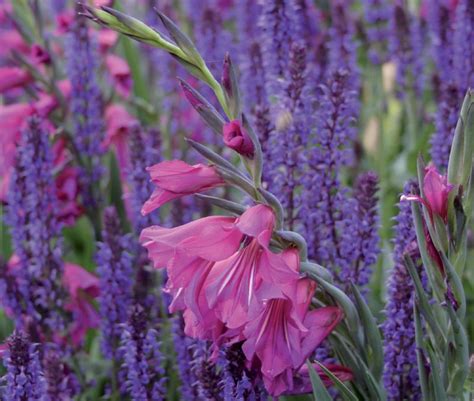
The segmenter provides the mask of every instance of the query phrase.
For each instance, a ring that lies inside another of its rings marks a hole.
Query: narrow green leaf
[[[335,386],[339,391],[341,396],[342,396],[345,401],[358,401],[357,397],[356,397],[350,389],[338,378],[328,369],[322,364],[320,362],[316,361],[318,365],[331,380]]]
[[[460,278],[456,272],[450,261],[442,251],[441,255],[445,269],[448,281],[448,284],[451,284],[451,288],[460,308],[457,310],[457,314],[462,321],[465,317],[466,309],[466,299],[463,285]]]
[[[428,373],[426,370],[424,362],[424,350],[423,331],[421,323],[421,318],[419,309],[416,302],[414,304],[415,335],[416,343],[417,347],[416,349],[418,370],[421,390],[422,390],[423,400],[430,400],[430,394],[428,380]]]
[[[429,355],[431,371],[430,378],[430,383],[433,389],[433,396],[432,401],[448,401],[447,395],[445,389],[443,388],[443,384],[441,378],[441,371],[439,363],[440,358],[434,351],[432,347],[428,346],[427,349]]]
[[[332,401],[332,398],[328,391],[325,387],[321,379],[312,365],[309,360],[305,363],[307,364],[311,382],[313,390],[314,401]]]
[[[411,277],[415,287],[415,291],[417,299],[419,302],[419,306],[422,313],[425,318],[427,323],[431,329],[436,340],[440,350],[444,351],[446,343],[446,337],[444,333],[441,329],[439,325],[432,312],[431,306],[424,290],[422,284],[415,266],[410,256],[405,253],[404,258],[405,265]]]
[[[379,381],[381,378],[383,367],[383,347],[379,328],[378,328],[377,323],[367,304],[356,286],[351,282],[352,291],[354,295],[357,309],[359,312],[362,322],[366,339],[365,345],[370,348],[371,352],[368,358],[369,366],[376,380]]]

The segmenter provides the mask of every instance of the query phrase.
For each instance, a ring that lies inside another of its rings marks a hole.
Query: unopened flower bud
[[[240,121],[234,120],[225,124],[223,129],[224,143],[230,148],[234,150],[240,154],[249,158],[253,158],[254,154],[254,147],[252,142],[247,132],[241,125]]]

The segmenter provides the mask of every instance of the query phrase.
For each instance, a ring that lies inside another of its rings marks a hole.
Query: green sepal
[[[237,75],[229,54],[227,52],[224,59],[223,76],[221,82],[230,115],[230,118],[235,119],[241,114],[241,100],[239,87],[238,82]]]
[[[223,167],[217,166],[217,170],[219,174],[224,180],[228,184],[240,189],[250,195],[254,201],[258,201],[258,195],[255,189],[251,183],[247,179],[243,178],[240,174],[236,174],[236,173]]]
[[[277,231],[277,233],[280,237],[289,242],[294,243],[297,247],[299,251],[300,256],[300,260],[303,262],[307,261],[308,257],[308,249],[306,241],[303,236],[293,231],[289,231],[279,230],[281,231]]]
[[[259,192],[268,203],[273,209],[275,213],[276,217],[276,222],[275,226],[276,230],[280,230],[283,226],[284,218],[284,213],[283,208],[279,200],[270,192],[260,187],[258,190]]]
[[[241,176],[239,177],[245,178],[239,170],[231,163],[206,146],[199,143],[189,138],[184,138],[188,144],[205,158],[213,163],[218,166],[230,171],[234,174]]]
[[[307,360],[306,364],[307,364],[309,374],[312,386],[313,391],[314,401],[332,401],[332,398],[312,364]]]
[[[242,113],[242,121],[243,127],[247,132],[252,142],[254,149],[254,156],[251,162],[252,167],[253,171],[253,177],[256,188],[260,188],[261,184],[262,171],[263,163],[263,155],[261,147],[260,142],[256,134],[244,113]]]
[[[356,286],[351,281],[351,288],[355,299],[356,307],[358,311],[364,328],[365,338],[365,346],[371,350],[370,355],[367,350],[369,367],[376,381],[380,381],[382,374],[384,361],[383,358],[383,347],[380,332],[375,318],[371,312],[367,304]]]
[[[213,205],[237,215],[240,215],[245,212],[246,208],[240,204],[224,199],[206,195],[200,194],[195,194],[196,197],[200,199]]]
[[[161,12],[155,8],[155,11],[158,15],[161,21],[173,40],[178,46],[187,56],[187,60],[190,64],[194,64],[197,68],[201,69],[205,65],[204,61],[196,48],[194,44],[188,36],[183,32],[179,28],[171,19]]]
[[[308,261],[304,261],[300,263],[300,271],[306,274],[311,277],[316,281],[321,278],[327,282],[331,283],[333,281],[331,273],[327,269],[320,265],[313,262]]]
[[[180,84],[182,88],[185,93],[186,97],[193,107],[199,114],[204,121],[215,133],[221,137],[223,133],[223,129],[225,121],[218,111],[197,91],[193,88],[187,83],[183,80],[178,78]],[[190,100],[186,94],[187,91],[189,95],[195,99]]]

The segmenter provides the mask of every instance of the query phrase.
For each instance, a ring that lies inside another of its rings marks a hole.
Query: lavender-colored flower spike
[[[233,39],[231,33],[225,28],[222,13],[216,6],[215,1],[211,0],[187,0],[188,15],[193,23],[193,31],[197,48],[199,49],[211,71],[216,76],[220,76],[222,64],[226,52],[233,53]]]
[[[311,149],[306,154],[309,172],[304,177],[304,192],[303,197],[305,201],[301,209],[302,221],[305,221],[305,232],[308,239],[310,257],[323,264],[341,266],[340,260],[340,252],[341,244],[337,232],[337,227],[345,217],[342,213],[346,208],[347,199],[340,187],[339,175],[341,167],[348,165],[352,159],[352,151],[351,147],[354,134],[353,126],[355,117],[354,106],[357,101],[355,92],[348,87],[352,86],[348,81],[351,77],[345,69],[340,69],[333,72],[328,86],[321,86],[322,93],[318,100],[320,104],[316,114],[316,134],[310,138]],[[318,191],[313,190],[318,187]]]
[[[355,245],[350,256],[355,259],[351,267],[341,271],[341,279],[343,283],[347,283],[351,282],[358,286],[362,293],[366,293],[367,289],[366,287],[370,279],[371,271],[371,266],[375,264],[380,251],[379,244],[380,239],[378,234],[379,224],[379,219],[377,207],[378,176],[373,172],[367,172],[358,177],[356,184],[354,196],[356,204],[356,210],[354,222],[356,226],[347,231],[351,233],[355,232],[351,242]],[[349,291],[349,285],[345,288]]]
[[[274,135],[270,141],[271,149],[270,160],[272,190],[279,198],[287,213],[286,218],[288,227],[293,230],[297,216],[297,211],[301,205],[298,189],[301,185],[301,173],[297,167],[305,163],[304,150],[311,128],[311,122],[310,118],[312,109],[311,97],[308,89],[306,72],[306,50],[303,44],[298,42],[293,42],[290,48],[289,75],[282,101],[284,107],[277,117],[277,129],[280,133]]]
[[[454,14],[447,0],[431,0],[428,6],[428,24],[431,40],[431,52],[436,68],[432,78],[436,100],[438,107],[434,117],[436,130],[431,139],[431,157],[437,168],[441,171],[446,170],[448,163],[454,132],[458,118],[458,112],[461,104],[465,89],[460,89],[457,83],[459,75],[454,67]],[[456,43],[457,50],[466,45],[463,39],[461,43]],[[457,36],[463,28],[461,24],[456,24]]]
[[[389,1],[385,0],[365,0],[361,3],[363,4],[364,17],[366,24],[366,33],[369,47],[369,51],[368,55],[371,62],[375,64],[380,64],[386,61],[387,55],[387,44],[389,36],[389,24],[391,8]]]
[[[455,78],[463,96],[468,88],[474,87],[474,44],[472,39],[474,35],[474,1],[470,0],[460,0],[456,10],[456,14],[454,36],[454,46],[453,63],[455,71]]]
[[[282,0],[269,0],[262,3],[262,12],[259,24],[261,31],[262,53],[264,56],[263,61],[266,77],[266,87],[267,95],[274,100],[284,92],[284,83],[288,69],[288,56],[290,49],[292,34],[291,30],[292,24],[289,3]]]
[[[272,131],[272,125],[270,115],[270,108],[266,86],[266,77],[264,65],[264,55],[260,38],[261,33],[258,25],[258,21],[262,12],[260,3],[251,0],[246,0],[237,2],[237,25],[239,36],[239,63],[241,75],[241,85],[245,111],[251,115],[262,149],[265,165],[269,164],[269,149],[268,140]],[[266,168],[264,174],[269,170]]]
[[[119,344],[121,331],[120,325],[127,321],[128,313],[132,300],[133,271],[132,264],[132,257],[129,252],[131,240],[130,235],[122,235],[119,220],[116,211],[112,206],[104,210],[103,242],[99,243],[96,257],[97,263],[97,270],[100,281],[100,295],[99,299],[101,320],[102,338],[102,349],[105,356],[111,359],[118,358],[117,348]]]
[[[436,67],[436,79],[440,82],[445,82],[450,81],[452,77],[453,61],[453,14],[450,10],[450,0],[429,0],[427,5],[428,13],[428,23],[431,48],[431,55]]]
[[[419,264],[419,254],[416,243],[416,235],[412,219],[411,204],[407,202],[401,202],[399,206],[400,210],[396,220],[394,244],[394,266],[390,274],[388,285],[388,298],[385,311],[386,319],[382,326],[384,337],[384,348],[385,362],[383,376],[383,381],[388,394],[388,400],[393,401],[402,399],[413,400],[421,400],[417,366],[415,333],[413,312],[414,290],[411,278],[404,264],[403,256],[406,252],[410,252],[414,258],[415,263]],[[404,194],[415,193],[417,188],[416,184],[410,182],[405,185]]]
[[[60,312],[62,305],[62,288],[60,283],[63,269],[61,253],[60,226],[56,217],[57,201],[54,184],[52,155],[48,135],[42,127],[38,117],[30,117],[27,127],[23,131],[17,155],[16,164],[11,179],[8,197],[7,222],[10,228],[14,250],[19,260],[19,265],[4,274],[12,276],[3,284],[4,290],[12,292],[13,309],[18,327],[23,327],[23,315],[28,315],[48,335],[64,327],[64,322]]]
[[[391,22],[392,35],[390,37],[390,48],[392,56],[397,64],[397,72],[398,94],[401,98],[407,90],[413,89],[417,95],[421,95],[423,87],[423,39],[420,21],[418,17],[410,13],[406,8],[398,4],[393,7]]]
[[[130,165],[128,175],[128,179],[130,186],[130,200],[132,212],[132,219],[135,233],[139,235],[142,229],[150,225],[158,224],[158,213],[150,214],[146,216],[142,216],[140,212],[143,205],[153,191],[153,186],[151,182],[146,168],[160,162],[160,133],[155,130],[150,130],[145,132],[138,124],[131,128],[129,133]]]
[[[172,336],[177,357],[176,358],[179,375],[181,382],[180,389],[181,399],[184,401],[194,401],[198,399],[197,379],[192,368],[192,361],[193,357],[191,351],[191,349],[196,341],[184,334],[183,327],[183,319],[179,316],[172,317]]]
[[[337,0],[331,3],[331,8],[332,24],[329,30],[329,72],[328,76],[341,68],[345,69],[351,76],[347,83],[352,90],[359,90],[360,84],[360,73],[357,67],[357,48],[355,40],[355,29],[353,19],[347,6],[343,1]]]
[[[438,109],[435,115],[435,124],[436,130],[431,139],[431,157],[438,170],[443,171],[447,169],[453,136],[458,118],[459,108],[462,101],[462,96],[458,88],[454,82],[446,82],[441,84],[439,89],[438,104]]]
[[[124,327],[121,337],[121,351],[124,360],[123,367],[126,377],[125,388],[133,401],[161,401],[165,399],[166,391],[165,384],[166,380],[165,376],[165,372],[162,366],[163,362],[163,357],[160,350],[161,345],[158,339],[158,333],[156,330],[147,328],[147,314],[141,306],[136,306],[132,312],[128,322]]]
[[[38,352],[36,344],[31,344],[26,335],[21,332],[15,332],[10,338],[8,342],[8,349],[5,354],[4,358],[4,362],[7,372],[4,378],[6,384],[3,396],[3,401],[43,401],[47,400],[46,384],[41,369]]]
[[[81,175],[81,183],[83,202],[87,208],[96,208],[99,202],[99,196],[95,193],[102,173],[101,156],[103,152],[102,145],[104,129],[102,100],[99,86],[97,81],[98,57],[96,46],[90,35],[86,24],[85,17],[77,16],[67,40],[66,54],[67,64],[67,74],[71,82],[71,113],[73,121],[73,144],[82,160]]]

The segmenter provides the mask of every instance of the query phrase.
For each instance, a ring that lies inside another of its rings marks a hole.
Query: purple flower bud
[[[225,124],[223,128],[223,137],[225,145],[234,150],[238,153],[244,156],[249,158],[253,158],[254,154],[254,147],[252,142],[247,132],[241,125],[240,120],[233,120]]]

